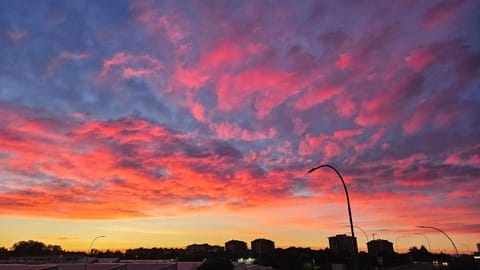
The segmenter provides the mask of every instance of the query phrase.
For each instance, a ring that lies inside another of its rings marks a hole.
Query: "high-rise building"
[[[327,238],[329,239],[329,246],[331,251],[335,254],[343,256],[348,257],[353,255],[353,252],[358,253],[358,250],[356,238],[354,238],[345,234],[341,234]]]
[[[242,241],[236,240],[231,240],[225,243],[225,250],[231,253],[232,254],[240,255],[245,254],[248,252],[247,245],[247,243]]]
[[[251,248],[253,253],[256,254],[262,255],[263,254],[271,254],[274,252],[275,248],[274,242],[270,240],[261,238],[260,239],[256,239],[251,242]]]
[[[387,240],[377,239],[376,240],[372,240],[367,243],[368,253],[375,256],[379,256],[390,255],[394,254],[393,243]]]

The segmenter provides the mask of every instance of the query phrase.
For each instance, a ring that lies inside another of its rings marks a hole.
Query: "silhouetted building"
[[[479,251],[475,252],[474,253],[474,259],[478,261],[480,261],[480,243],[477,243],[477,250]]]
[[[0,270],[81,270],[85,269],[104,270],[149,270],[153,269],[158,270],[179,270],[182,268],[177,268],[175,263],[155,262],[129,261],[131,262],[111,263],[98,263],[88,264],[88,267],[81,263],[69,263],[47,264],[36,265],[26,264],[0,264]],[[187,268],[190,269],[196,269],[194,268]]]
[[[375,256],[379,256],[390,255],[394,254],[393,243],[392,243],[387,240],[378,239],[367,242],[367,246],[368,250],[368,254],[374,255]]]
[[[218,252],[222,251],[225,249],[223,247],[219,246],[212,246],[208,244],[193,244],[186,247],[186,253],[188,254],[199,253]]]
[[[225,250],[233,254],[246,254],[248,251],[247,247],[247,243],[242,241],[236,240],[231,240],[225,243]]]
[[[341,234],[327,238],[329,239],[329,245],[330,249],[334,254],[343,256],[347,257],[348,256],[352,256],[353,252],[358,253],[358,250],[356,238],[354,238],[345,234]]]
[[[253,253],[256,254],[271,254],[274,252],[275,248],[274,242],[270,240],[261,238],[260,239],[256,239],[251,242],[251,248]]]

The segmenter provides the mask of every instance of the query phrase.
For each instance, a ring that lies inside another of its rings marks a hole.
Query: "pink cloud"
[[[335,87],[326,87],[315,90],[310,89],[307,93],[297,100],[296,104],[295,105],[296,109],[303,110],[305,110],[332,98],[337,95],[341,92],[341,88]]]
[[[333,137],[339,140],[342,140],[346,138],[351,137],[357,136],[363,134],[363,129],[348,129],[346,130],[338,130],[334,132]]]
[[[410,187],[424,187],[430,185],[431,185],[434,183],[430,180],[412,179],[402,179],[395,181],[400,185]]]
[[[239,162],[233,162],[223,153],[212,151],[211,140],[201,141],[196,133],[189,142],[189,137],[175,132],[161,125],[134,116],[107,121],[93,120],[83,115],[59,120],[39,117],[37,113],[24,109],[0,107],[0,122],[5,125],[0,135],[0,152],[10,154],[2,157],[2,162],[15,180],[15,191],[0,194],[0,203],[5,206],[0,211],[0,215],[35,216],[75,219],[102,219],[144,217],[152,215],[184,214],[223,210],[229,213],[242,211],[261,212],[267,222],[280,220],[285,224],[310,229],[312,222],[324,219],[311,213],[318,213],[318,207],[325,206],[324,215],[335,221],[321,226],[338,228],[338,222],[348,224],[345,212],[338,212],[337,206],[344,208],[345,200],[343,191],[334,173],[327,171],[310,176],[305,180],[306,188],[314,195],[297,199],[291,192],[293,183],[292,178],[297,178],[306,172],[302,168],[283,170],[274,169],[289,163],[289,157],[294,165],[299,160],[293,153],[294,145],[287,141],[280,141],[261,150],[254,149],[245,157],[239,157]],[[439,199],[434,195],[421,195],[412,191],[408,194],[402,193],[407,187],[423,187],[429,185],[429,179],[404,177],[401,172],[393,176],[391,181],[382,182],[375,166],[392,165],[395,170],[407,170],[412,166],[424,164],[428,156],[418,154],[395,162],[387,159],[384,164],[374,163],[371,168],[357,167],[361,172],[344,174],[351,195],[354,216],[372,226],[387,226],[386,222],[395,218],[398,226],[409,226],[429,221],[440,222],[443,218],[450,219],[462,214],[462,222],[476,221],[472,210],[453,205],[452,199],[466,199],[478,196],[478,190],[467,194],[468,187],[448,192],[449,208],[440,203],[437,209],[432,209],[432,203]],[[313,137],[308,134],[298,147],[302,156],[323,152],[325,156],[336,157],[346,150],[345,146],[351,147],[349,140],[360,139],[365,133],[364,129],[347,129],[334,132],[332,136],[320,135]],[[213,123],[208,126],[215,135],[213,139],[254,141],[276,135],[275,130],[246,129],[230,123],[218,124]],[[359,178],[369,178],[368,185],[375,190],[375,196],[358,188]],[[267,209],[276,209],[284,213],[297,213],[296,217],[284,219],[285,215],[269,215]],[[364,143],[369,146],[379,142],[384,131],[380,130]],[[197,147],[204,152],[188,154],[188,149]],[[391,185],[391,191],[377,190],[384,185]],[[478,162],[478,156],[470,158],[462,152],[463,158]],[[282,158],[268,156],[273,153],[282,153]],[[129,194],[120,202],[114,199]],[[58,181],[53,184],[44,178]],[[48,177],[36,178],[37,174]],[[20,200],[22,204],[14,203]]]
[[[105,77],[109,74],[113,73],[116,69],[120,69],[120,75],[126,79],[134,77],[146,77],[157,74],[163,69],[163,63],[155,57],[148,55],[138,55],[132,54],[125,52],[118,52],[109,59],[104,60],[102,65],[102,69],[99,75],[101,77]]]
[[[455,14],[462,5],[467,1],[459,0],[455,0],[451,1],[441,1],[437,4],[428,10],[424,15],[422,23],[422,27],[430,28],[438,26],[445,22]]]
[[[377,91],[373,97],[363,103],[359,114],[355,119],[356,123],[363,126],[382,124],[391,121],[398,121],[400,117],[405,117],[401,112],[408,103],[421,92],[419,90],[423,83],[423,77],[417,74],[408,74],[390,85],[384,86],[385,91]]]
[[[311,155],[317,153],[323,154],[323,158],[327,160],[337,157],[352,150],[356,151],[356,155],[350,156],[355,160],[355,156],[360,154],[364,151],[374,146],[382,135],[384,131],[380,131],[371,136],[365,143],[361,144],[354,137],[361,135],[365,132],[361,129],[351,129],[349,130],[343,130],[335,131],[332,136],[322,134],[316,137],[313,137],[309,134],[307,134],[304,140],[300,141],[299,146],[299,154],[303,156]]]
[[[183,63],[178,63],[175,72],[172,77],[173,86],[179,86],[194,90],[203,86],[210,81],[218,82],[218,78],[225,75],[223,74],[229,74],[233,70],[245,65],[246,59],[259,53],[263,50],[263,46],[259,44],[249,44],[245,46],[241,46],[230,41],[214,41],[202,52],[199,60],[196,64],[186,67]]]
[[[329,142],[325,145],[324,149],[325,159],[329,160],[330,159],[340,155],[342,152],[342,148],[339,147],[337,143],[333,142]]]
[[[302,156],[306,156],[310,155],[314,153],[318,153],[318,152],[321,148],[320,146],[328,139],[327,135],[322,134],[316,137],[311,137],[311,135],[307,134],[304,140],[302,140],[299,144],[299,154]]]
[[[194,162],[187,156],[177,156],[173,155],[159,156],[153,152],[152,146],[158,143],[158,147],[172,145],[174,137],[180,137],[162,128],[144,120],[132,118],[106,122],[77,122],[71,126],[51,127],[57,124],[21,118],[12,122],[16,115],[2,114],[2,122],[11,124],[3,134],[14,133],[23,134],[22,141],[12,141],[12,137],[0,135],[0,150],[11,154],[4,162],[10,170],[30,172],[26,175],[40,173],[51,178],[66,179],[65,181],[76,182],[75,189],[59,190],[52,190],[48,183],[29,186],[28,181],[19,189],[27,189],[39,195],[29,195],[30,201],[20,206],[12,206],[1,212],[6,215],[10,210],[22,215],[58,216],[72,218],[112,218],[130,216],[146,216],[146,209],[154,209],[155,199],[160,195],[158,190],[152,190],[150,184],[155,182],[154,177],[144,171],[162,167],[171,172],[175,172],[168,181],[163,182],[161,190],[169,190],[170,194],[184,194],[174,200],[182,201],[186,194],[208,194],[214,198],[220,195],[216,192],[222,192],[225,183],[217,178],[189,169],[187,163]],[[136,158],[141,158],[141,167],[124,164],[120,161],[128,157],[116,154],[118,148],[135,145]],[[100,187],[96,188],[103,194],[99,197],[93,192],[85,191],[91,183],[88,179],[103,179],[106,189]],[[126,192],[130,194],[127,204],[131,207],[119,207],[110,198]],[[218,161],[220,155],[196,160],[206,165],[211,162],[219,167],[227,166]],[[4,194],[0,199],[8,201],[24,195],[19,193]],[[47,203],[42,202],[43,194],[49,192],[51,200]],[[51,212],[52,205],[58,204],[57,197],[62,203],[54,208],[59,212]],[[125,179],[118,182],[108,182],[113,178]],[[101,211],[101,215],[91,213],[93,209]],[[202,182],[187,180],[202,178]],[[181,208],[189,208],[187,201]],[[90,194],[91,197],[87,198],[81,194]],[[88,173],[80,168],[89,168]],[[183,179],[179,183],[174,179]],[[111,145],[113,141],[117,146]]]
[[[365,143],[361,144],[356,144],[354,147],[357,153],[362,153],[366,150],[371,148],[378,144],[380,140],[386,132],[387,131],[386,128],[381,128],[371,136],[369,137]]]
[[[48,71],[49,75],[52,75],[59,67],[59,66],[68,61],[73,60],[79,60],[88,58],[92,57],[91,53],[87,52],[76,53],[72,52],[64,51],[63,52],[58,55],[58,56],[51,59],[48,67]]]
[[[431,128],[441,129],[455,124],[461,116],[465,114],[466,109],[448,101],[440,99],[429,98],[420,101],[416,107],[412,117],[410,119],[406,120],[402,127],[405,134],[410,135],[414,134],[422,129]],[[443,110],[438,110],[439,107],[443,107]]]
[[[353,116],[356,112],[358,107],[358,104],[353,101],[352,100],[352,99],[346,96],[339,96],[338,98],[334,99],[335,106],[338,114],[343,117],[349,117]]]
[[[437,58],[436,53],[432,52],[430,49],[426,48],[418,48],[413,50],[410,54],[410,55],[405,58],[406,63],[413,69],[416,71],[420,71],[422,70],[427,66],[434,62]]]
[[[460,118],[464,115],[464,112],[465,108],[450,108],[450,110],[437,111],[434,117],[433,122],[433,126],[436,128],[442,128],[447,127],[452,125]]]
[[[205,114],[205,108],[202,104],[198,103],[195,103],[192,108],[192,113],[195,118],[199,121],[202,122],[206,122],[207,120]]]
[[[200,61],[199,66],[203,69],[207,69],[228,63],[237,63],[240,59],[246,52],[246,50],[238,45],[223,42],[213,48],[205,53],[205,54]]]
[[[189,36],[190,34],[185,25],[187,22],[180,18],[179,14],[168,11],[166,13],[168,14],[161,14],[160,11],[156,10],[151,3],[139,3],[139,1],[135,1],[130,5],[130,9],[133,10],[138,11],[138,15],[136,17],[137,22],[144,26],[150,31],[152,35],[161,36],[165,37],[169,41],[174,44],[179,44]]]
[[[403,124],[403,130],[406,135],[411,135],[421,130],[425,123],[430,120],[433,112],[431,110],[430,112],[430,107],[428,103],[424,100],[422,100],[417,106],[415,113],[412,118],[407,121]]]
[[[208,81],[209,77],[206,73],[200,70],[194,69],[187,69],[180,66],[178,66],[173,75],[172,79],[178,83],[191,89],[197,89],[204,85],[204,84]]]
[[[344,69],[350,66],[352,62],[352,57],[348,54],[341,54],[339,57],[339,58],[335,63],[336,66],[341,69]]]
[[[304,122],[301,118],[295,118],[293,121],[294,128],[293,132],[297,135],[300,136],[304,134],[308,127],[308,124]]]
[[[217,84],[218,106],[219,110],[231,110],[240,108],[250,101],[255,100],[255,107],[258,116],[262,118],[270,113],[273,108],[285,100],[290,96],[296,94],[300,89],[300,85],[295,74],[290,72],[287,72],[270,67],[257,67],[247,70],[235,75],[231,74],[224,74],[219,80]]]
[[[476,196],[475,192],[473,192],[470,190],[458,190],[451,192],[448,194],[448,198],[451,199],[455,199],[465,197],[471,197]]]
[[[246,141],[252,141],[266,139],[274,137],[276,135],[276,131],[272,128],[262,131],[263,130],[253,131],[242,128],[235,124],[223,122],[224,123],[216,123],[210,124],[210,128],[216,133],[218,137],[224,140],[238,140],[240,139]]]
[[[480,155],[474,154],[476,155],[471,155],[470,157],[466,158],[462,158],[457,155],[451,155],[446,159],[445,159],[443,163],[449,165],[467,166],[480,167]]]
[[[21,29],[10,29],[6,31],[6,34],[9,40],[15,42],[17,42],[21,40],[27,36],[28,34],[29,33],[25,30]]]
[[[404,158],[390,161],[390,165],[395,169],[394,174],[395,175],[399,177],[401,177],[405,172],[410,170],[414,167],[416,166],[420,166],[424,164],[428,161],[428,157],[426,154],[422,153],[416,153]]]

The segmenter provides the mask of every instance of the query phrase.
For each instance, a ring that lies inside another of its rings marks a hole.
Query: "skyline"
[[[222,244],[229,240],[272,239],[279,247],[298,246],[321,248],[328,246],[328,236],[349,232],[347,209],[342,184],[333,172],[324,168],[306,176],[308,170],[321,164],[331,164],[340,171],[348,187],[354,225],[406,249],[427,243],[418,233],[428,236],[433,251],[453,252],[449,241],[442,234],[415,226],[436,226],[451,235],[460,253],[474,252],[480,239],[480,185],[480,36],[478,32],[480,3],[473,1],[409,1],[399,2],[355,1],[341,3],[325,1],[160,1],[0,1],[0,173],[0,246],[10,247],[15,242],[30,239],[60,245],[66,249],[85,250],[96,235],[107,235],[95,243],[95,248],[127,249],[141,246],[183,247],[192,243]],[[355,229],[360,251],[366,249],[363,234]]]

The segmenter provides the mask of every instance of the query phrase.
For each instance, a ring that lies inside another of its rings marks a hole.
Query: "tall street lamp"
[[[90,253],[91,253],[91,249],[95,241],[100,238],[107,237],[103,235],[100,236],[98,236],[94,238],[90,244],[87,252],[87,256],[85,261],[84,270],[88,269],[87,268],[88,261]]]
[[[356,252],[355,247],[355,238],[351,210],[349,197],[347,188],[342,176],[337,169],[332,166],[327,164],[324,164],[317,167],[310,169],[306,174],[312,173],[313,172],[318,169],[325,167],[327,167],[335,171],[335,172],[340,179],[343,185],[346,196],[349,218],[350,226],[352,238],[353,260],[354,268],[356,270],[358,269]]]
[[[455,250],[456,256],[457,258],[459,254],[458,255],[458,250],[455,244],[451,238],[443,231],[435,227],[431,226],[416,226],[419,228],[428,228],[433,229],[442,233],[447,237],[453,246]]]

